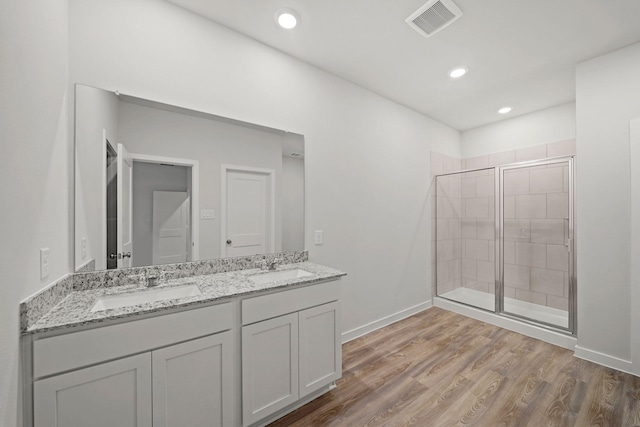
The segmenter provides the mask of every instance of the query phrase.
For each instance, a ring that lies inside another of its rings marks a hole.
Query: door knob
[[[112,259],[117,259],[118,257],[116,253],[111,253],[110,255],[109,253],[109,258]]]
[[[226,242],[227,244],[231,244],[232,242],[232,240],[231,239],[227,239]]]
[[[122,257],[125,258],[131,258],[131,252],[125,252],[127,253],[123,253]]]

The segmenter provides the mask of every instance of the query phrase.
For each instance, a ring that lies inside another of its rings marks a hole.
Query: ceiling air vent
[[[431,0],[405,20],[409,25],[422,35],[426,37],[430,37],[450,24],[462,16],[462,12],[457,5],[450,0]]]

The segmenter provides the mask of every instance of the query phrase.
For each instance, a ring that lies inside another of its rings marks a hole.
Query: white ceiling
[[[421,36],[406,24],[404,20],[428,0],[167,0],[339,76],[460,130],[464,130],[575,100],[575,64],[640,41],[640,0],[454,0],[464,13],[460,19],[429,39]],[[274,13],[282,7],[297,10],[301,22],[294,30],[284,30],[275,24]],[[461,65],[469,68],[468,76],[454,81],[448,77],[448,70]],[[495,112],[504,105],[513,106],[513,112],[502,117]]]

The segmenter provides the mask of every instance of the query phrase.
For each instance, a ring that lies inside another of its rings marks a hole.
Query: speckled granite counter
[[[300,278],[257,284],[250,280],[248,276],[263,273],[260,269],[252,269],[213,274],[179,278],[170,280],[165,284],[152,288],[142,288],[137,285],[129,285],[72,292],[23,332],[25,335],[76,327],[166,310],[190,306],[277,289],[282,289],[311,284],[344,276],[346,273],[309,262],[302,262],[279,266],[277,271],[300,268],[313,274]],[[99,298],[108,295],[123,294],[135,291],[144,291],[182,285],[187,283],[196,283],[201,291],[200,295],[170,300],[166,300],[93,312],[91,308]]]

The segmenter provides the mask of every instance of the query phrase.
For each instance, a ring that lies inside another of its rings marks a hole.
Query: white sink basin
[[[313,274],[305,270],[299,269],[292,269],[288,270],[284,270],[262,273],[258,273],[247,277],[252,281],[257,284],[263,284],[278,281],[295,279],[313,276]]]
[[[104,296],[98,299],[92,308],[91,312],[101,311],[111,309],[125,307],[147,303],[181,298],[200,295],[201,291],[196,284],[191,283],[179,286],[160,288],[149,290],[142,290],[134,292],[112,295]]]

